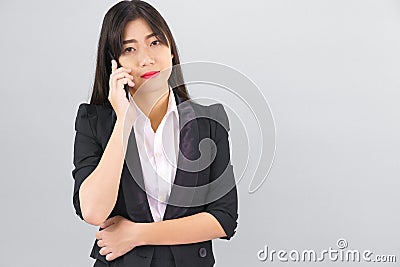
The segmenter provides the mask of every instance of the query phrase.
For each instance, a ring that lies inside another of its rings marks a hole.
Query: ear
[[[171,59],[175,58],[174,57],[174,56],[171,52]]]

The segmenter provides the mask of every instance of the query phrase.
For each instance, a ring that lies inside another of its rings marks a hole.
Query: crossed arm
[[[213,215],[207,212],[203,212],[185,217],[157,222],[145,223],[135,223],[123,217],[119,216],[112,217],[99,226],[104,229],[96,233],[97,244],[100,248],[100,255],[106,255],[106,259],[110,261],[125,254],[136,246],[145,245],[168,245],[194,243],[209,240],[226,236],[224,229]]]

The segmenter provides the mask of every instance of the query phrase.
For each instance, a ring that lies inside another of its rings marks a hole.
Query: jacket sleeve
[[[82,220],[84,220],[81,212],[79,196],[79,189],[82,183],[92,172],[97,167],[102,155],[102,150],[101,146],[97,141],[94,135],[91,127],[87,110],[89,104],[83,103],[79,106],[75,122],[75,128],[76,134],[75,134],[73,158],[74,169],[72,171],[72,175],[74,180],[73,203],[76,213]]]
[[[210,166],[210,184],[207,199],[206,212],[210,213],[218,220],[225,232],[227,236],[219,238],[228,240],[235,234],[237,225],[238,213],[238,204],[236,184],[233,171],[233,167],[230,161],[230,150],[228,137],[229,127],[229,120],[222,104],[216,104],[217,108],[216,112],[216,120],[210,122],[216,126],[211,127],[211,131],[215,131],[214,136],[214,141],[216,145],[216,152],[214,160]],[[210,117],[215,116],[212,113]]]

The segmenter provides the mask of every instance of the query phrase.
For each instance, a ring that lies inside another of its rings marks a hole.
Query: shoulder
[[[214,125],[215,127],[217,123],[218,124],[224,128],[225,128],[228,132],[230,128],[229,123],[229,119],[224,107],[223,104],[219,103],[215,103],[210,105],[203,105],[199,103],[192,101],[191,102],[197,116],[200,117],[205,117],[209,119],[211,124],[216,124]]]
[[[113,108],[103,105],[97,105],[86,103],[82,103],[78,105],[78,110],[77,114],[82,113],[80,114],[84,114],[86,113],[90,116],[96,116],[101,115],[104,113],[109,113],[112,109]]]
[[[76,131],[80,131],[85,133],[89,133],[93,131],[92,129],[95,128],[97,122],[99,118],[108,117],[112,115],[112,108],[107,106],[90,104],[86,103],[81,103],[78,107],[76,115],[75,124],[75,129]]]

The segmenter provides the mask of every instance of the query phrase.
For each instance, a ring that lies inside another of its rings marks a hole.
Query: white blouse
[[[151,127],[151,123],[148,117],[138,107],[130,94],[130,101],[136,109],[136,117],[133,124],[143,175],[144,183],[148,201],[153,218],[155,222],[162,221],[165,211],[167,205],[166,201],[168,200],[175,177],[177,166],[177,161],[179,145],[179,117],[173,91],[170,86],[167,111],[157,129],[155,133]]]

